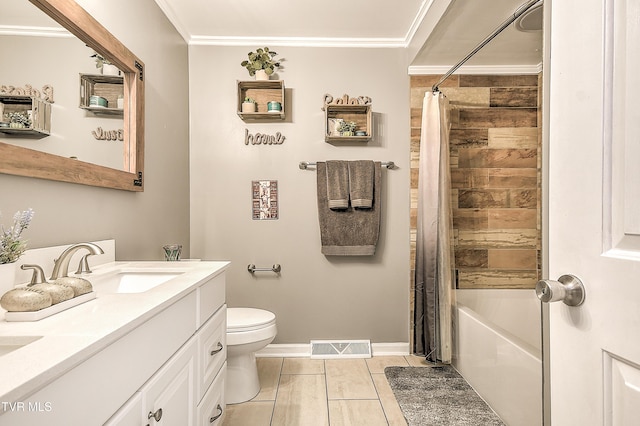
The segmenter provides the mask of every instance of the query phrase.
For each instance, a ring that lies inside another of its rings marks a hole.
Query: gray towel
[[[326,164],[322,162],[317,162],[317,188],[319,220],[322,247],[321,252],[326,255],[341,255],[345,256],[366,255],[374,255],[379,235],[381,204],[380,187],[381,173],[380,162],[376,162],[374,168],[374,188],[373,201],[371,209],[355,209],[351,207],[345,210],[332,210],[328,208],[327,198],[326,171]]]
[[[349,205],[349,177],[348,164],[346,161],[338,160],[326,161],[326,178],[325,183],[328,203],[328,207],[333,210],[338,210],[347,209]]]
[[[374,162],[369,160],[360,160],[356,161],[348,161],[349,181],[349,186],[351,206],[355,208],[371,208],[373,201],[374,179]]]

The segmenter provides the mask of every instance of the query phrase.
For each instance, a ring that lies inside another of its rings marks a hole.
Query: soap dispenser
[[[50,295],[52,300],[52,305],[68,300],[74,297],[74,292],[73,288],[64,285],[48,283],[45,278],[44,272],[39,265],[28,264],[21,265],[21,270],[27,270],[32,269],[33,273],[31,281],[27,286],[27,288],[44,291]]]

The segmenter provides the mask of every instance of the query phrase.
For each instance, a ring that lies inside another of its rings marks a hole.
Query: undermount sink
[[[135,270],[131,271],[119,271],[113,274],[99,277],[88,277],[92,283],[95,291],[105,293],[142,293],[150,290],[184,273],[184,271],[165,271],[151,270],[147,271],[143,270]]]
[[[42,336],[0,336],[0,356],[2,356],[19,349],[42,338]]]

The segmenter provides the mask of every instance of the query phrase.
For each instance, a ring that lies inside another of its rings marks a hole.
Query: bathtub
[[[456,290],[457,305],[455,323],[455,343],[453,365],[482,398],[486,401],[508,426],[540,426],[542,422],[542,363],[540,331],[540,304],[533,290]]]

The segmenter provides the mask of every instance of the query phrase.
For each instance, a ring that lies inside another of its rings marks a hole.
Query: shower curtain
[[[452,314],[455,303],[454,262],[452,238],[451,183],[449,162],[449,102],[441,92],[426,92],[423,104],[420,149],[418,195],[417,235],[415,268],[414,353],[425,356],[427,360],[434,362],[450,363],[452,355]]]

